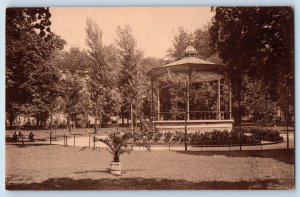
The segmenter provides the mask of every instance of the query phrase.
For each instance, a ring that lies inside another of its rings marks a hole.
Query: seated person
[[[34,142],[34,134],[31,132],[30,131],[29,138],[30,142]]]
[[[20,131],[18,134],[18,137],[19,141],[22,141],[23,135]]]
[[[13,135],[13,141],[18,141],[18,137],[16,132],[14,132]]]

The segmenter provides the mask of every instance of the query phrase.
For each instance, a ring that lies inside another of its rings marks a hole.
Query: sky
[[[86,35],[85,31],[86,23],[86,19],[90,18],[98,24],[103,33],[103,41],[105,45],[115,44],[117,37],[116,30],[118,26],[123,27],[127,25],[131,26],[133,34],[136,39],[138,48],[144,51],[145,57],[149,57],[164,58],[168,48],[172,47],[172,41],[177,32],[178,27],[183,27],[188,33],[192,32],[196,29],[201,28],[209,22],[214,14],[210,11],[210,7],[108,7],[72,8],[54,7],[50,8],[52,25],[51,26],[52,31],[62,37],[67,43],[66,49],[68,50],[71,47],[78,47],[82,49],[86,49]]]

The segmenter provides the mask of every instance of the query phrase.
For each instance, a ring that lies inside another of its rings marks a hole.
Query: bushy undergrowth
[[[186,137],[188,142],[192,145],[230,145],[245,144],[249,145],[254,144],[258,144],[262,141],[278,141],[283,140],[278,131],[270,130],[271,129],[256,128],[242,128],[241,133],[238,128],[233,128],[230,132],[226,130],[214,130],[210,132],[205,131],[189,132]],[[184,143],[185,139],[185,133],[182,131],[169,132],[171,131],[162,132],[154,131],[156,132],[146,131],[141,132],[134,132],[134,142],[138,144],[141,140],[145,142],[146,140],[150,144],[180,144]]]
[[[254,138],[258,140],[271,141],[278,141],[283,140],[283,137],[281,137],[279,132],[277,130],[273,130],[266,128],[250,127],[248,128],[244,128],[244,133],[250,133]]]

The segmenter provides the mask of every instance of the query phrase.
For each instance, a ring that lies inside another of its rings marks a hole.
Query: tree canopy
[[[292,90],[294,77],[294,35],[293,24],[294,26],[293,9],[290,7],[215,7],[215,15],[212,21],[212,26],[210,32],[212,38],[212,42],[218,49],[219,55],[226,66],[225,70],[228,77],[231,81],[231,85],[234,95],[234,101],[238,103],[235,108],[239,121],[243,115],[245,106],[242,106],[241,103],[249,93],[247,88],[248,78],[255,80],[262,80],[263,86],[267,88],[271,100],[280,101],[279,97],[284,97],[286,89]],[[283,90],[279,87],[290,87]],[[293,101],[289,102],[293,106]],[[287,106],[281,106],[283,109]]]

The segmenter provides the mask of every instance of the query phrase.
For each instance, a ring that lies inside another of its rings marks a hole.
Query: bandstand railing
[[[157,112],[153,114],[153,120],[155,121],[159,121],[178,120],[185,120],[187,114],[188,117],[187,120],[231,120],[231,113],[233,112],[227,111],[190,111],[186,113],[187,112]]]

